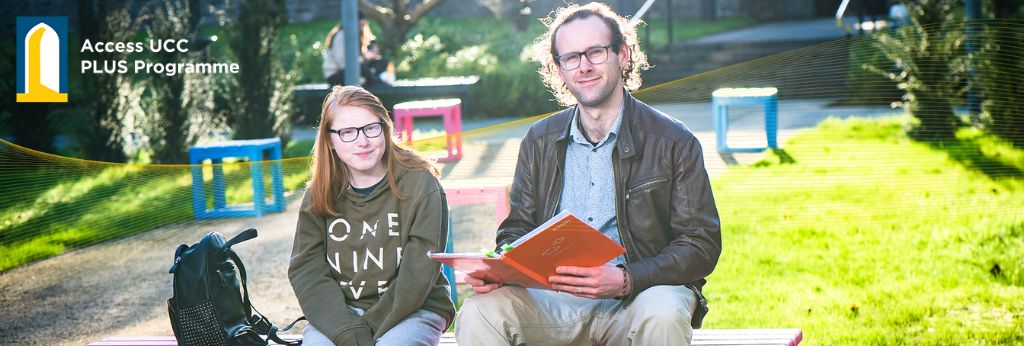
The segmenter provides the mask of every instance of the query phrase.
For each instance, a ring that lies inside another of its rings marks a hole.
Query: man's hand
[[[581,297],[593,299],[614,298],[624,294],[623,285],[623,271],[618,267],[608,265],[599,267],[588,267],[560,266],[556,268],[557,275],[549,277],[549,281],[553,284],[553,288],[558,291],[565,292]]]
[[[483,294],[488,293],[501,287],[501,285],[497,283],[490,283],[483,280],[466,276],[464,281],[469,284],[473,289],[476,294]],[[451,289],[455,289],[454,287]]]

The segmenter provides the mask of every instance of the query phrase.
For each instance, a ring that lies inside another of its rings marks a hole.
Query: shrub
[[[528,59],[527,50],[532,41],[544,28],[538,21],[525,32],[518,32],[511,23],[485,18],[470,18],[459,20],[428,18],[421,21],[417,29],[422,33],[412,36],[402,47],[403,56],[398,59],[396,64],[397,72],[401,78],[414,78],[461,75],[478,75],[481,81],[471,90],[470,108],[464,116],[468,118],[509,117],[531,116],[552,111],[558,108],[550,93],[543,85],[537,73],[539,66]],[[486,26],[489,30],[474,30],[469,28]]]
[[[903,98],[906,108],[920,123],[908,133],[912,138],[928,141],[948,141],[954,139],[956,129],[965,124],[955,115],[953,107],[963,97],[966,80],[966,56],[963,52],[963,22],[958,20],[955,11],[956,0],[922,0],[918,1],[903,1],[910,13],[911,25],[894,31],[875,34],[876,45],[891,62],[882,66],[868,66],[867,68],[898,83],[899,88],[905,90]],[[889,66],[894,63],[899,69],[900,73],[892,72]]]

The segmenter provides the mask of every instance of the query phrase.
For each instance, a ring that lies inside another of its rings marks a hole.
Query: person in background
[[[359,12],[358,19],[359,32],[360,68],[361,85],[369,85],[394,82],[394,65],[381,53],[375,37],[364,15]],[[322,69],[325,80],[331,85],[344,85],[345,54],[344,49],[344,37],[342,27],[339,22],[328,34],[324,44]]]
[[[389,84],[395,81],[393,63],[382,54],[376,40],[370,42],[363,57],[363,61],[361,65],[361,75],[365,85]]]
[[[393,125],[386,109],[375,95],[358,86],[334,86],[325,100],[312,156],[311,176],[300,208],[288,271],[289,280],[302,310],[309,322],[303,334],[303,345],[436,345],[455,316],[455,308],[450,296],[450,288],[439,263],[428,259],[429,252],[443,252],[446,246],[448,227],[448,209],[445,194],[439,182],[437,169],[411,150],[396,143],[393,137]]]

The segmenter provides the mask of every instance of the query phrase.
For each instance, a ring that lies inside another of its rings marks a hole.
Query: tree
[[[383,39],[379,43],[386,56],[397,57],[401,51],[400,47],[405,42],[408,32],[429,12],[445,1],[443,0],[425,0],[410,10],[409,0],[390,0],[390,7],[378,5],[368,0],[359,0],[359,9],[367,18],[376,22],[380,27],[382,32],[380,36]]]
[[[530,0],[517,0],[513,1],[507,0],[480,0],[481,4],[485,7],[499,20],[512,20],[518,32],[525,32],[528,28],[532,18],[532,10],[530,6]]]
[[[81,95],[74,98],[87,110],[88,115],[74,126],[73,136],[81,147],[85,158],[96,160],[114,162],[124,162],[126,158],[124,150],[124,138],[121,134],[122,126],[121,118],[125,112],[127,105],[122,95],[127,94],[123,91],[130,86],[130,82],[120,74],[96,73],[82,73]],[[143,18],[133,18],[130,12],[131,4],[104,0],[90,0],[79,3],[79,29],[80,37],[105,42],[129,42],[133,41]],[[127,53],[109,52],[100,53],[90,52],[82,52],[82,59],[100,62],[123,60]]]
[[[967,74],[967,58],[963,51],[963,21],[957,20],[955,12],[956,0],[900,0],[909,10],[911,24],[894,31],[875,33],[876,45],[889,60],[886,66],[864,66],[869,70],[895,81],[905,93],[903,97],[905,108],[920,122],[908,134],[913,138],[925,141],[945,141],[954,139],[956,130],[966,124],[954,113],[954,107],[964,96]],[[900,72],[892,72],[889,64],[895,64]]]
[[[1019,146],[1024,146],[1024,92],[1024,78],[1021,78],[1020,71],[1024,71],[1024,50],[1019,43],[1024,41],[1024,33],[1019,29],[1021,24],[1020,18],[1024,0],[992,0],[989,12],[995,20],[987,22],[984,49],[979,55],[978,64],[982,79],[980,83],[985,102],[983,107],[988,116],[986,120],[989,131]]]
[[[179,73],[172,76],[159,75],[148,79],[149,101],[142,128],[146,135],[149,148],[153,150],[152,157],[153,161],[159,163],[188,163],[188,146],[195,142],[196,137],[189,130],[204,117],[200,115],[204,97],[204,90],[196,90],[197,83],[202,83],[205,76]],[[195,42],[199,13],[193,11],[198,0],[158,2],[154,4],[153,19],[147,28],[148,36],[153,39],[167,39],[190,38]],[[154,54],[152,61],[163,64],[187,61],[189,56],[195,56],[196,52],[159,52]]]
[[[236,76],[236,83],[232,87],[235,91],[231,111],[230,124],[234,130],[234,138],[240,139],[266,138],[286,134],[288,111],[277,106],[291,101],[281,94],[290,94],[290,85],[283,89],[280,80],[284,72],[276,64],[272,49],[273,42],[277,37],[277,29],[286,23],[284,0],[241,0],[236,19],[228,29],[229,43],[238,61],[240,71]]]

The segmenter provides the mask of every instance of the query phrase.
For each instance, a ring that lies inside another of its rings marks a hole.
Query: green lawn
[[[724,18],[711,21],[706,21],[694,19],[674,19],[672,22],[672,42],[675,43],[699,37],[749,26],[756,23],[753,19],[747,18]],[[654,47],[659,50],[669,42],[668,31],[668,21],[664,19],[646,19],[647,26],[642,26],[638,33],[640,39],[643,44],[647,37],[646,31],[650,31],[650,41],[645,43],[647,47]]]
[[[749,167],[737,167],[712,180],[723,227],[724,253],[705,290],[712,308],[705,323],[706,328],[802,327],[807,344],[1001,344],[1024,343],[1024,231],[1024,152],[971,128],[960,132],[959,143],[943,146],[912,143],[902,133],[902,119],[827,121],[818,128],[798,135],[785,144],[785,151],[797,162],[781,165],[775,156]]]
[[[86,161],[27,151],[2,143],[0,147],[0,160],[6,164],[0,171],[0,180],[6,185],[0,194],[0,272],[31,262],[62,254],[69,250],[128,236],[163,226],[192,220],[192,179],[189,165],[160,165],[114,164]],[[312,140],[290,141],[283,153],[287,159],[283,161],[285,191],[301,189],[308,179],[308,160],[313,144]],[[224,164],[227,204],[252,203],[252,182],[248,162]],[[444,138],[439,131],[416,132],[414,146],[419,151],[435,151],[444,149]],[[208,166],[203,170],[207,189],[207,208],[213,208],[212,192],[209,187],[212,179],[212,168]],[[264,167],[266,197],[270,197],[269,167]]]
[[[189,165],[159,165],[115,164],[87,161],[24,151],[5,142],[0,145],[0,161],[5,162],[0,174],[5,187],[0,194],[0,210],[0,272],[31,262],[58,255],[70,250],[124,237],[167,225],[192,220],[192,183]],[[248,163],[229,163],[224,165],[227,204],[252,203],[252,184]],[[308,159],[296,158],[283,160],[285,190],[290,191],[303,187],[308,177]],[[284,151],[302,154],[301,143],[293,143]],[[265,167],[265,192],[270,193],[269,168]],[[207,166],[204,174],[207,184],[211,182],[212,170]],[[212,196],[207,188],[208,207],[212,207]]]

